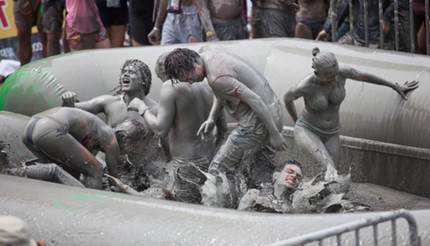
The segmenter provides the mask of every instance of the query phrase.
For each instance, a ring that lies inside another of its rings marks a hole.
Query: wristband
[[[160,31],[160,29],[155,26],[154,25],[153,30]]]
[[[216,33],[213,31],[209,31],[207,32],[206,33],[206,37],[209,37],[216,36]]]

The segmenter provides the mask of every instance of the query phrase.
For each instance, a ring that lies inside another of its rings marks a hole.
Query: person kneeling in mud
[[[296,190],[301,183],[303,174],[302,173],[302,165],[298,162],[294,160],[287,160],[281,172],[275,172],[273,176],[273,183],[265,183],[261,185],[261,190],[253,189],[248,190],[239,202],[238,210],[243,210],[264,212],[285,213],[290,212],[293,195]]]
[[[40,113],[33,116],[27,124],[23,141],[29,150],[39,158],[41,162],[57,163],[76,178],[79,179],[81,172],[84,176],[84,182],[85,186],[91,188],[102,189],[103,166],[96,158],[93,154],[100,150],[106,154],[106,162],[108,170],[111,175],[116,176],[116,170],[119,163],[119,148],[113,130],[100,119],[97,116],[79,109],[61,107],[57,107]]]

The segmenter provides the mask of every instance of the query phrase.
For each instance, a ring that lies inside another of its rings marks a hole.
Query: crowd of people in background
[[[14,0],[14,12],[19,41],[18,56],[22,65],[30,62],[32,56],[31,41],[31,28],[37,25],[43,48],[43,56],[49,56],[84,49],[167,44],[274,37],[294,37],[338,42],[348,44],[406,51],[411,51],[411,44],[415,44],[417,53],[426,53],[425,5],[423,0],[413,0],[414,36],[411,43],[410,30],[409,1],[399,0],[397,6],[390,0],[382,0],[382,21],[380,21],[379,1],[353,0],[337,0],[335,6],[330,7],[330,1],[324,0],[172,0]],[[332,28],[331,12],[335,14],[336,28]],[[395,41],[395,27],[397,23],[398,46]],[[397,18],[393,13],[398,9]],[[331,31],[337,30],[333,36]]]

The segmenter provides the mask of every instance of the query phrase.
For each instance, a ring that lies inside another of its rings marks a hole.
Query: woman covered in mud
[[[339,134],[340,129],[339,114],[339,109],[341,104],[345,97],[345,83],[347,79],[351,79],[389,87],[395,90],[403,99],[407,100],[406,93],[417,88],[419,85],[417,81],[406,82],[402,85],[390,82],[371,74],[361,72],[353,68],[346,66],[339,66],[336,58],[333,53],[325,52],[320,52],[319,48],[314,48],[313,53],[312,66],[314,72],[289,90],[284,96],[284,100],[287,110],[295,123],[294,136],[296,143],[305,153],[310,155],[319,163],[326,165],[325,180],[332,180],[337,177],[337,173],[335,165],[339,160],[340,149]],[[294,101],[300,97],[304,98],[305,108],[299,118],[297,115]]]
[[[295,37],[303,38],[308,39],[315,39],[320,31],[322,30],[326,20],[329,6],[329,0],[298,0],[299,9],[296,14],[296,18]]]

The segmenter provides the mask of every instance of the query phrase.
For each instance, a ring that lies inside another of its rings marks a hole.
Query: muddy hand
[[[269,141],[271,146],[276,149],[279,150],[285,150],[287,149],[287,145],[284,139],[280,133],[278,131],[275,135],[271,136]]]
[[[120,189],[120,190],[124,191],[126,189],[126,185],[119,180],[119,179],[107,174],[104,174],[104,176],[108,178],[112,183],[114,185]]]
[[[198,130],[196,135],[201,137],[201,139],[205,139],[208,133],[212,132],[213,128],[214,128],[215,124],[214,120],[210,119],[209,119],[204,122],[203,122]]]
[[[61,96],[62,102],[63,100],[63,105],[61,106],[70,107],[74,107],[76,102],[77,102],[77,97],[76,93],[71,91],[66,91],[68,92],[64,92]]]
[[[128,110],[131,111],[136,111],[140,114],[144,113],[143,112],[147,107],[143,101],[138,98],[134,98],[129,104],[128,106]]]
[[[408,93],[413,90],[414,90],[419,87],[419,82],[415,80],[411,80],[413,81],[407,81],[402,85],[396,83],[396,88],[395,90],[401,95],[403,99],[407,100],[408,99],[406,95]]]

